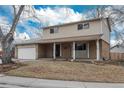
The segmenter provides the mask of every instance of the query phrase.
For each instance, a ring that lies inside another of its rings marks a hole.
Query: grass
[[[67,80],[84,81],[88,81],[105,82],[124,82],[124,68],[123,66],[111,65],[110,64],[104,65],[99,65],[91,64],[80,62],[76,62],[58,61],[53,62],[51,61],[48,61],[44,62],[26,62],[22,64],[26,66],[23,66],[16,69],[11,70],[5,73],[9,75],[19,76],[30,77],[46,79],[52,79]]]

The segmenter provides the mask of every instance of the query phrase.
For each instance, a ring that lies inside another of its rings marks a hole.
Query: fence
[[[111,57],[111,60],[124,60],[124,53],[110,53]]]

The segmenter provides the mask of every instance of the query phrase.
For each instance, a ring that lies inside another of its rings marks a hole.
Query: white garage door
[[[34,48],[18,48],[18,59],[36,59],[36,49]]]

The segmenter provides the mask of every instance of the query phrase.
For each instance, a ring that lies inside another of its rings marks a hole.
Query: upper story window
[[[50,30],[51,35],[53,32],[54,34],[54,29],[53,28],[51,29]]]
[[[78,24],[78,30],[84,29],[88,29],[89,27],[89,23],[80,23],[82,24]]]
[[[58,33],[58,27],[54,27],[56,28],[51,28],[50,31],[51,34],[56,33]]]
[[[89,23],[84,23],[83,25],[83,29],[88,29],[89,27]]]
[[[78,24],[78,30],[84,29],[83,28],[83,24]]]

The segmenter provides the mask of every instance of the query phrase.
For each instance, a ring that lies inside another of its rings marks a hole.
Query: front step
[[[83,62],[94,63],[94,60],[92,59],[76,59],[75,61],[79,62]]]

